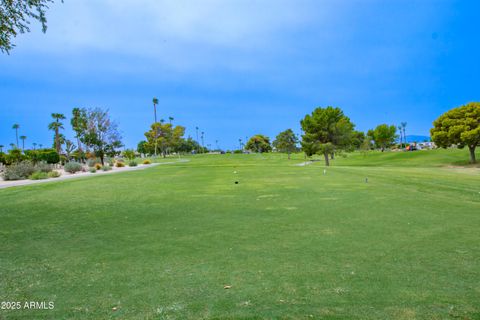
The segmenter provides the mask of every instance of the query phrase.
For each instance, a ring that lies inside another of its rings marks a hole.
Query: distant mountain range
[[[407,135],[406,138],[407,143],[418,142],[431,141],[430,137],[429,136],[417,135]]]

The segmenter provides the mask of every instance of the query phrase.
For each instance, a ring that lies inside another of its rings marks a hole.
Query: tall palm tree
[[[156,107],[158,104],[158,100],[155,96],[152,100],[154,108],[154,124],[158,123],[157,122],[157,111]],[[154,135],[155,143],[155,148],[154,152],[155,156],[157,156],[158,138],[158,129],[155,125],[155,137]]]
[[[157,113],[156,106],[157,106],[159,101],[158,100],[155,96],[152,100],[154,108],[154,121],[156,124],[157,120]]]
[[[22,139],[22,151],[23,151],[25,150],[24,145],[25,145],[25,141],[27,138],[27,136],[23,135],[21,136],[20,137],[21,141]]]
[[[4,152],[3,151],[4,145],[0,145],[0,153]]]
[[[172,121],[175,119],[173,117],[169,116],[169,121],[170,125],[172,125]]]
[[[43,146],[43,144],[39,144],[39,145],[40,150]]]
[[[34,150],[36,150],[37,143],[33,142],[35,143],[32,143]]]
[[[242,144],[242,140],[240,137],[239,142],[240,146],[240,150],[242,150],[243,149]]]
[[[403,147],[402,132],[402,126],[400,125],[396,127],[398,128],[400,135],[400,143],[402,149]]]
[[[164,119],[160,119],[160,123],[164,124],[163,123],[166,121]]]
[[[11,143],[9,144],[12,149],[15,149],[16,147],[14,143]]]
[[[205,148],[204,145],[204,133],[202,130],[201,134],[202,148],[202,153],[203,153]]]
[[[13,128],[16,132],[16,143],[17,147],[19,143],[18,141],[19,137],[18,139],[18,130],[20,127],[20,125],[19,124],[15,124],[12,126],[12,130]]]
[[[401,122],[401,124],[403,132],[403,136],[405,143],[405,147],[407,143],[405,129],[407,125],[407,122]]]
[[[55,121],[49,124],[48,128],[56,133],[55,134],[55,147],[58,153],[62,152],[61,151],[61,147],[59,131],[60,129],[64,129],[63,124],[60,120],[63,120],[67,118],[62,114],[58,113],[52,113],[51,115],[52,117]]]
[[[219,149],[218,140],[215,140],[216,148],[218,151]]]

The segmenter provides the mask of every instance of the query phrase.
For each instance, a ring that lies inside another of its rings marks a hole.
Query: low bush
[[[96,167],[91,167],[90,169],[89,167],[89,172],[92,173],[96,173],[97,169]]]
[[[60,156],[55,149],[41,149],[39,150],[38,151],[38,161],[44,161],[50,164],[60,163]]]
[[[100,163],[96,163],[94,166],[94,167],[96,170],[100,170],[102,168],[102,164]]]
[[[23,161],[21,162],[12,164],[9,166],[7,166],[3,174],[3,179],[6,180],[19,180],[28,178],[31,175],[35,172],[35,169],[33,165],[30,161]]]
[[[112,170],[112,167],[107,165],[104,165],[102,168],[103,171],[108,171]]]
[[[130,168],[131,167],[137,166],[137,162],[135,161],[130,161],[129,164]]]
[[[121,167],[125,167],[125,163],[118,161],[117,161],[115,165],[115,166],[120,168]]]
[[[48,173],[40,171],[37,171],[33,173],[29,176],[30,181],[31,180],[38,180],[47,179],[48,177]]]
[[[61,173],[57,171],[52,171],[48,173],[48,177],[51,178],[57,178],[61,176]]]
[[[52,171],[53,169],[51,165],[45,162],[40,162],[35,165],[35,170],[41,172],[48,173]]]
[[[80,163],[74,162],[69,162],[65,164],[64,169],[65,171],[73,174],[82,170],[82,166]]]
[[[113,158],[108,158],[106,161],[109,165],[113,167],[115,164],[115,159]]]
[[[98,161],[94,158],[90,159],[88,159],[87,162],[87,166],[91,168],[96,166],[97,162]]]
[[[151,161],[147,159],[143,161],[144,166],[145,165],[147,165],[151,164]]]

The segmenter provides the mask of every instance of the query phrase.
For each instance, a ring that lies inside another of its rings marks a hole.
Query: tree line
[[[78,161],[83,161],[87,158],[92,157],[98,157],[103,164],[106,156],[112,157],[120,153],[119,149],[123,146],[117,124],[111,120],[108,110],[97,108],[73,108],[70,123],[75,134],[74,138],[75,142],[66,138],[63,132],[65,125],[66,116],[61,113],[51,113],[52,121],[47,128],[53,132],[53,141],[52,148],[42,148],[43,144],[38,144],[39,149],[36,148],[37,144],[33,143],[33,149],[25,150],[25,144],[26,136],[20,136],[22,143],[22,148],[19,147],[19,137],[18,132],[20,128],[20,124],[15,124],[11,127],[15,130],[16,144],[10,143],[11,148],[6,155],[3,151],[4,146],[0,144],[0,162],[7,164],[24,160],[44,160],[49,163],[58,163],[63,157],[65,162],[74,159]]]
[[[398,138],[400,148],[404,148],[407,144],[406,135],[407,122],[403,122],[398,126],[385,124],[381,124],[365,133],[355,130],[355,126],[340,108],[329,106],[325,108],[318,107],[311,114],[307,114],[300,122],[303,133],[301,139],[290,129],[280,132],[271,145],[269,137],[259,134],[251,137],[244,149],[254,152],[272,152],[272,146],[278,151],[287,153],[290,160],[290,153],[302,150],[308,157],[317,154],[323,156],[327,167],[336,153],[347,151],[379,149],[383,152],[395,144]],[[467,147],[469,151],[471,163],[476,163],[475,150],[480,143],[480,103],[473,102],[446,112],[433,122],[433,127],[430,131],[432,141],[438,146],[443,148],[454,147],[462,148]]]

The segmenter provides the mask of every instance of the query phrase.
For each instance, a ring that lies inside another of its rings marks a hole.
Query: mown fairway
[[[323,176],[323,161],[306,166],[294,166],[304,159],[298,155],[288,162],[285,155],[212,155],[188,157],[189,162],[158,166],[147,170],[0,190],[0,301],[55,301],[55,309],[42,311],[0,311],[0,319],[211,319],[304,319],[308,318],[351,319],[480,319],[480,172],[478,168],[447,168],[448,164],[457,164],[468,157],[466,151],[439,151],[430,152],[373,154],[365,157],[359,154],[336,160]]]

